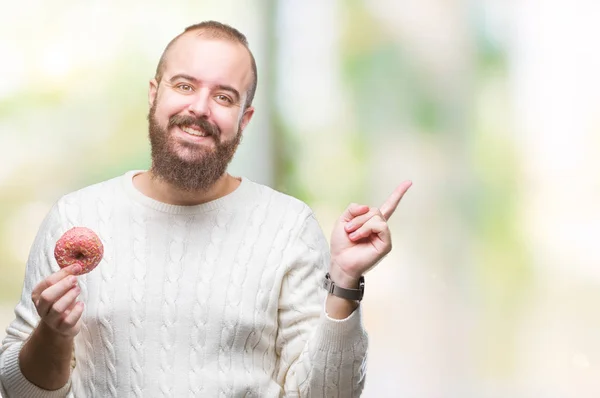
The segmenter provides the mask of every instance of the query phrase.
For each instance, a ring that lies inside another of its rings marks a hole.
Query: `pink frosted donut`
[[[104,250],[102,242],[96,234],[91,230],[85,227],[74,227],[63,234],[56,244],[54,252],[55,259],[60,267],[63,268],[79,262],[83,270],[78,274],[84,274],[90,272],[98,265],[102,258]]]

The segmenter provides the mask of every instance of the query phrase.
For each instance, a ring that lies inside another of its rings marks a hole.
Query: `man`
[[[361,322],[362,275],[392,249],[387,221],[411,183],[402,183],[381,209],[351,204],[334,227],[330,250],[311,210],[302,202],[244,178],[233,177],[225,171],[253,114],[252,102],[257,82],[256,66],[244,36],[232,27],[211,21],[189,27],[166,47],[149,88],[149,132],[152,148],[152,165],[149,171],[135,171],[64,196],[54,206],[41,226],[28,259],[22,297],[0,352],[0,377],[6,397],[151,397],[158,396],[241,397],[346,397],[359,396],[364,386],[367,337]],[[104,257],[96,270],[82,276],[78,264],[60,270],[53,257],[54,244],[62,234],[73,226],[86,226],[97,232],[104,244]]]

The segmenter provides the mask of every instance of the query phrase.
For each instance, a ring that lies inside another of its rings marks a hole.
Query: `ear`
[[[251,106],[246,109],[243,114],[241,119],[240,126],[241,131],[244,131],[246,127],[250,121],[254,113],[255,108]]]
[[[157,96],[158,90],[158,83],[157,81],[154,77],[149,83],[148,100],[150,108],[154,105]]]

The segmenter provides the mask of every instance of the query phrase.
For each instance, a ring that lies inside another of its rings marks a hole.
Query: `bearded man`
[[[305,203],[243,177],[233,177],[226,170],[255,111],[252,104],[257,85],[256,63],[243,34],[228,25],[210,21],[188,27],[167,45],[149,87],[149,133],[152,162],[150,170],[136,170],[63,196],[52,208],[38,231],[27,263],[22,296],[0,351],[0,378],[4,397],[279,397],[353,397],[361,395],[365,381],[367,335],[363,327],[360,303],[364,289],[364,274],[392,249],[387,221],[411,183],[402,183],[380,209],[351,204],[335,224],[329,247],[311,209]],[[64,232],[75,226],[86,226],[99,234],[105,253],[97,269],[81,276],[79,263],[60,269],[53,256],[55,243]]]

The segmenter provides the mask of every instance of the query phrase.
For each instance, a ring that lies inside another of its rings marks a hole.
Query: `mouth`
[[[188,126],[179,126],[180,129],[184,132],[190,135],[198,137],[206,137],[211,136],[200,129],[196,127]]]

